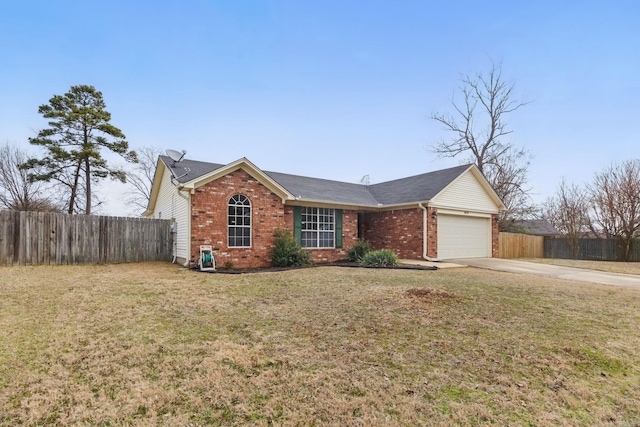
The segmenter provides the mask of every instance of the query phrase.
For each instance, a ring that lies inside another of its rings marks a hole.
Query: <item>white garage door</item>
[[[438,258],[445,259],[458,258],[487,257],[491,257],[491,231],[489,218],[485,218],[440,214],[438,217]]]

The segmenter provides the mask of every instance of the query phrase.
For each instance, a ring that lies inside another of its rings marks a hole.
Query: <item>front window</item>
[[[320,208],[302,207],[301,212],[301,246],[308,248],[330,248],[334,247],[335,226],[335,213],[334,209],[324,208]]]
[[[228,247],[251,247],[251,204],[248,198],[243,195],[235,195],[229,200],[228,209]]]

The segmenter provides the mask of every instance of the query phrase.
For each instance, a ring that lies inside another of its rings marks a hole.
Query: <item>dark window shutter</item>
[[[335,248],[342,248],[343,244],[342,240],[343,226],[342,227],[343,219],[343,209],[336,209],[335,212]]]
[[[298,206],[294,206],[293,208],[294,218],[294,237],[296,241],[300,244],[301,244],[301,213],[302,207]]]

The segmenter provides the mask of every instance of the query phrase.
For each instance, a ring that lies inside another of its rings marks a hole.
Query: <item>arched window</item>
[[[251,204],[249,199],[243,195],[239,194],[231,197],[228,206],[228,247],[251,247]]]

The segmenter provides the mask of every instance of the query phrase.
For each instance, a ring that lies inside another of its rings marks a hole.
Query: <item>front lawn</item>
[[[635,425],[640,422],[640,291],[468,268],[427,271],[322,267],[281,272],[234,275],[196,273],[163,263],[113,265],[0,268],[0,425],[360,425],[594,425]]]

